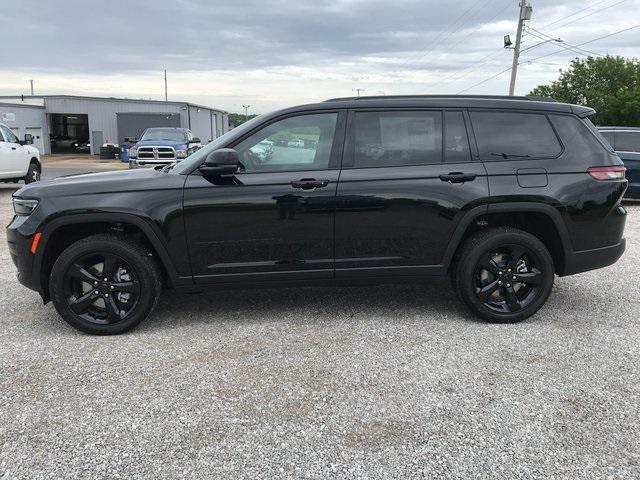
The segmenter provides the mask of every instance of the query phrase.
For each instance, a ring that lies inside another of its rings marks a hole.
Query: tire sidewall
[[[536,313],[545,303],[553,287],[555,271],[553,260],[548,250],[542,242],[534,236],[527,233],[513,229],[506,229],[502,232],[497,231],[492,235],[488,235],[477,243],[464,257],[459,259],[456,280],[459,295],[468,307],[486,321],[498,323],[511,323],[521,321]],[[516,244],[524,246],[532,251],[542,263],[539,267],[543,273],[544,281],[536,298],[521,311],[513,313],[503,313],[497,312],[485,306],[477,296],[475,290],[475,268],[481,257],[507,244]]]
[[[41,169],[38,165],[38,164],[32,162],[29,166],[27,173],[24,179],[25,180],[25,184],[29,184],[40,180],[41,173]],[[33,177],[34,171],[38,171],[38,179],[34,181]]]
[[[80,241],[67,248],[57,259],[50,274],[50,292],[55,308],[65,321],[83,332],[100,335],[109,335],[123,333],[133,328],[146,318],[154,307],[159,297],[159,290],[158,280],[151,264],[153,260],[128,247],[122,240],[98,240],[93,242]],[[69,267],[81,257],[97,252],[105,252],[114,254],[125,260],[133,270],[140,284],[140,295],[134,311],[123,321],[113,324],[96,324],[85,320],[74,313],[67,304],[65,290],[66,279],[65,275]]]

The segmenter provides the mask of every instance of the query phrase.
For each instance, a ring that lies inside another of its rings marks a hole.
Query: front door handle
[[[457,183],[462,183],[475,180],[478,174],[468,174],[460,172],[452,172],[448,174],[444,174],[439,176],[440,180],[444,182]]]
[[[324,188],[329,184],[329,180],[318,180],[310,178],[310,179],[305,178],[298,181],[291,181],[291,187],[306,190],[310,190],[316,188]]]

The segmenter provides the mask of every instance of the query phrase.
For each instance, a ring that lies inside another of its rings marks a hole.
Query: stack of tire
[[[100,147],[100,159],[114,159],[116,158],[116,154],[119,153],[119,149],[117,145],[111,144],[106,144]]]

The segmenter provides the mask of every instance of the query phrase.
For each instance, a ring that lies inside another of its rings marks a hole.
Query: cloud
[[[511,52],[500,49],[504,33],[514,37],[518,6],[516,0],[466,0],[457,2],[442,0],[336,0],[327,2],[303,0],[223,0],[85,1],[22,0],[3,9],[0,30],[11,48],[4,51],[0,72],[0,94],[24,93],[25,78],[35,78],[40,93],[77,93],[162,98],[161,72],[164,67],[169,71],[171,96],[234,110],[244,102],[251,101],[261,110],[331,96],[350,94],[353,87],[365,88],[368,93],[418,93],[462,90],[510,66]],[[536,0],[531,25],[575,45],[637,23],[640,0],[630,0],[600,11],[618,0],[568,1]],[[565,67],[574,54],[548,44],[535,48],[524,59],[517,88],[522,92],[557,75],[555,64]],[[640,43],[640,28],[621,36],[584,46],[598,52],[634,55]],[[508,73],[470,92],[474,93],[503,93]],[[526,64],[536,55],[555,51],[541,65]],[[524,39],[529,47],[540,41],[531,35]],[[570,22],[592,13],[578,22]]]

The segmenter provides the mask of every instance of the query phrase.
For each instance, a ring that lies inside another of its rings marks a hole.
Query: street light
[[[252,106],[250,105],[242,105],[242,106],[245,110],[245,123],[248,119],[248,109]]]

